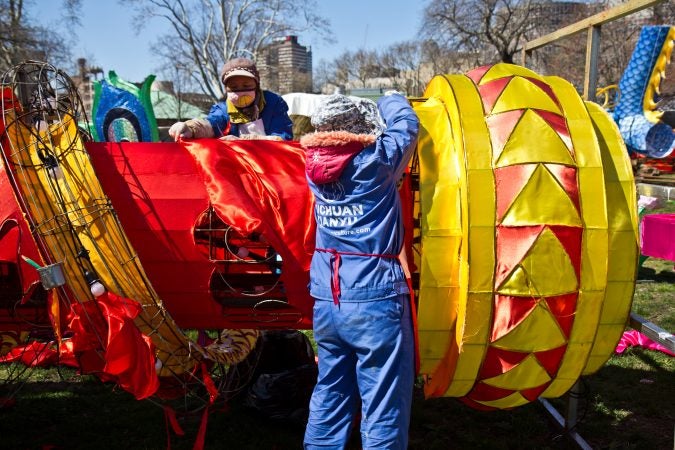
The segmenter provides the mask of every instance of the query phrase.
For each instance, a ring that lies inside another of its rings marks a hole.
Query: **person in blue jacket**
[[[205,119],[193,119],[173,124],[169,130],[169,134],[175,141],[179,138],[199,138],[214,137],[218,138],[223,136],[227,139],[255,139],[292,140],[292,122],[288,114],[288,106],[281,96],[273,92],[261,89],[259,73],[254,62],[245,58],[236,58],[226,62],[221,71],[221,79],[226,89],[227,97],[212,107]]]
[[[419,122],[407,99],[398,93],[383,96],[378,103],[337,94],[327,97],[310,117],[317,132],[302,137],[300,142],[306,151],[306,170],[309,186],[315,197],[316,245],[310,268],[310,292],[315,301],[313,315],[313,330],[318,349],[318,379],[310,401],[310,412],[304,439],[305,449],[323,449],[344,448],[349,438],[351,425],[360,410],[360,429],[363,448],[406,449],[415,371],[415,350],[409,289],[399,257],[404,243],[401,203],[397,188],[416,146]]]

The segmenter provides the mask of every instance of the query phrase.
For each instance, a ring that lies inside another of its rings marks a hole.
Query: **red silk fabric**
[[[135,325],[134,320],[142,310],[138,302],[107,292],[95,300],[84,303],[73,303],[69,318],[69,328],[74,334],[72,340],[72,350],[84,372],[97,372],[101,379],[114,381],[138,399],[146,398],[154,394],[160,386],[155,367],[154,346],[148,336],[143,335]]]
[[[57,364],[67,365],[73,367],[79,366],[75,360],[64,355],[59,356],[59,354],[55,349],[52,342],[44,342],[32,341],[27,344],[13,347],[7,354],[0,356],[0,363],[19,362],[29,367],[45,367]]]
[[[220,218],[243,234],[260,233],[283,258],[283,268],[281,276],[290,304],[299,309],[305,318],[311,318],[312,301],[307,288],[309,280],[309,268],[314,250],[315,226],[313,211],[313,199],[305,177],[305,154],[298,142],[287,142],[242,140],[228,141],[216,139],[187,140],[179,143],[193,155],[201,171],[212,204]]]

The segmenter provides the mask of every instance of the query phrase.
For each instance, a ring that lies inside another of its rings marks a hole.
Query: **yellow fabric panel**
[[[601,368],[606,363],[609,358],[614,352],[615,347],[610,347],[612,346],[607,345],[607,347],[599,347],[599,351],[605,351],[606,353],[601,355],[597,355],[591,354],[588,359],[586,367],[594,367]]]
[[[456,165],[451,149],[454,144],[452,131],[444,105],[438,97],[431,97],[425,102],[415,106],[415,111],[420,121],[421,128],[418,143],[418,152],[421,173],[420,182],[420,201],[422,205],[433,205],[433,208],[423,208],[421,227],[423,235],[434,235],[449,236],[462,235],[459,211],[459,169]]]
[[[446,352],[447,347],[450,345],[450,341],[454,336],[453,332],[446,328],[447,329],[431,330],[424,330],[425,339],[420,339],[420,346],[419,350],[422,365],[431,361],[437,361],[443,358]],[[431,369],[425,370],[421,370],[422,373],[429,373],[433,366],[432,364]],[[423,343],[427,345],[422,345]],[[444,345],[439,345],[440,343]]]
[[[582,257],[581,266],[581,290],[584,292],[602,292],[606,285],[607,279],[608,257],[608,233],[606,229],[585,229],[583,237]]]
[[[424,105],[415,106],[423,130],[418,149],[420,157],[420,203],[422,219],[422,264],[420,272],[420,286],[418,324],[420,335],[420,344],[430,355],[436,355],[442,346],[434,347],[433,343],[422,342],[427,338],[423,330],[447,327],[455,333],[455,339],[446,347],[445,358],[436,362],[436,368],[428,373],[432,382],[424,388],[426,393],[437,390],[452,380],[456,363],[464,358],[466,347],[462,347],[462,329],[456,329],[456,322],[465,323],[469,275],[469,262],[472,258],[468,225],[470,221],[470,206],[479,205],[487,201],[494,206],[494,191],[490,163],[491,158],[488,152],[472,160],[473,167],[490,176],[490,186],[471,189],[466,185],[472,179],[464,172],[469,162],[464,160],[466,142],[482,141],[486,150],[490,150],[489,141],[482,118],[482,103],[471,80],[460,76],[447,77],[436,77],[429,83],[425,95],[428,99],[425,111]],[[428,117],[427,111],[438,107],[433,99],[440,99],[446,110],[446,123],[436,117]],[[457,109],[457,98],[471,96],[471,115]],[[471,379],[475,377],[481,358],[473,358],[470,363]],[[444,307],[457,312],[455,323],[448,324],[448,315],[441,312]],[[427,289],[432,286],[452,286],[455,292],[448,291],[442,294],[439,290]],[[449,378],[438,383],[433,382],[441,375]],[[466,197],[469,191],[474,193],[470,202]],[[488,333],[485,329],[482,339],[484,344]],[[464,392],[471,388],[472,382],[463,388]],[[488,314],[492,303],[488,300],[487,307]],[[422,366],[429,368],[428,362],[422,361]],[[489,267],[489,274],[493,271],[493,262]],[[437,269],[438,263],[446,267]],[[490,232],[490,242],[494,238]],[[475,354],[473,347],[469,353]]]
[[[472,240],[485,243],[485,247],[476,246],[469,249],[469,258],[471,269],[471,274],[467,283],[472,293],[492,293],[494,281],[495,254],[490,245],[494,246],[494,227],[482,227],[472,226],[470,231]]]
[[[428,330],[434,331],[441,330],[454,330],[457,319],[457,310],[456,306],[459,299],[459,287],[441,287],[437,288],[429,287],[421,287],[425,292],[428,297],[423,308],[419,308],[417,316],[417,323],[423,322],[425,325],[423,329],[418,329],[420,336]],[[423,344],[432,348],[438,345],[432,341],[427,341],[420,338],[420,348]]]
[[[426,244],[426,248],[422,255],[420,271],[427,275],[420,279],[420,286],[423,288],[448,287],[459,288],[459,270],[460,260],[458,256],[461,244],[461,237],[448,236],[450,237],[426,236],[423,242]]]
[[[617,324],[601,323],[598,327],[597,333],[602,339],[596,338],[591,349],[589,360],[583,370],[581,375],[591,375],[590,368],[600,369],[614,353],[618,342],[621,338],[626,328],[626,323]],[[591,359],[594,363],[590,363]]]
[[[626,297],[632,298],[634,289],[634,282],[630,281],[609,281],[605,291],[605,299],[603,302],[601,313],[601,323],[606,324],[619,324],[626,325],[631,308],[631,301],[625,301]],[[597,342],[601,340],[596,337]]]
[[[511,165],[544,161],[557,164],[574,165],[574,162],[566,145],[558,134],[543,118],[531,110],[526,110],[505,144],[503,149],[495,149],[495,167],[502,167]]]
[[[456,359],[456,366],[452,382],[442,396],[453,397],[460,397],[466,395],[475,384],[480,366],[476,361],[481,362],[485,353],[485,345],[481,343],[473,345],[464,345],[459,356]]]
[[[626,323],[623,322],[618,324],[612,324],[608,323],[599,325],[597,332],[598,337],[603,335],[604,339],[596,339],[593,344],[590,356],[589,361],[583,371],[587,371],[589,366],[595,366],[599,364],[598,368],[605,364],[610,357],[614,354],[614,351],[618,342],[626,328]]]
[[[549,228],[545,228],[541,233],[530,249],[527,256],[522,260],[521,264],[533,282],[534,289],[533,296],[540,297],[547,297],[576,292],[579,286],[577,276],[568,254],[558,239]]]
[[[558,397],[567,392],[581,375],[582,371],[588,360],[598,326],[604,291],[580,292],[575,315],[575,319],[567,349],[557,374],[550,386],[540,395],[543,397]]]
[[[569,340],[570,344],[594,342],[597,328],[602,308],[604,296],[604,289],[600,291],[584,291],[580,292],[577,304],[577,311],[571,335]]]
[[[563,111],[575,150],[575,159],[579,167],[601,167],[601,158],[597,146],[598,146],[595,132],[589,120],[589,116],[587,110],[583,101],[572,84],[558,77],[551,76],[546,78],[546,81],[553,89],[563,109]],[[577,144],[581,144],[580,148]]]
[[[605,184],[603,178],[603,171],[601,167],[596,167],[588,168],[580,167],[577,175],[580,188],[580,201],[583,213],[585,227],[589,229],[601,229],[606,230],[608,226],[608,218],[605,191]]]
[[[636,213],[637,202],[631,202],[630,207],[623,188],[623,182],[607,180],[607,187],[606,196],[607,194],[609,229],[614,233],[629,233],[633,235],[629,240],[628,236],[624,236],[621,240],[633,245],[637,251],[638,245],[638,238],[634,224],[634,216]],[[636,186],[633,184],[634,190]]]
[[[635,241],[637,246],[638,215],[637,210],[637,196],[632,166],[626,147],[616,124],[600,106],[592,102],[586,102],[587,109],[599,136],[599,144],[606,183],[618,183],[617,188],[624,194],[612,198],[617,201],[608,202],[613,211],[624,210],[630,215],[630,223],[613,224],[611,228],[632,230],[635,234]],[[620,220],[612,214],[611,220]],[[621,220],[625,219],[622,215]]]
[[[530,177],[522,190],[501,220],[501,225],[510,226],[517,226],[547,224],[574,226],[581,226],[581,220],[578,212],[571,199],[555,178],[544,165],[540,164]]]
[[[571,387],[575,384],[579,377],[580,373],[580,366],[588,359],[592,343],[591,341],[586,343],[575,343],[575,345],[568,346],[560,368],[552,382],[544,391],[540,396],[546,398],[554,398],[559,397],[568,392]]]
[[[578,280],[569,256],[556,236],[547,227],[539,236],[526,256],[521,262],[517,271],[507,278],[498,289],[499,294],[521,296],[546,297],[575,292],[578,290]]]
[[[495,219],[494,214],[495,197],[496,197],[494,185],[494,174],[492,169],[477,168],[475,169],[470,169],[470,176],[467,181],[468,207],[468,211],[472,228],[489,228],[494,232]],[[477,145],[485,145],[485,142],[478,141]]]
[[[520,265],[517,265],[511,273],[504,279],[499,287],[498,286],[497,292],[504,295],[535,295],[536,289],[531,284],[531,280],[524,268]]]
[[[634,287],[636,269],[639,251],[636,234],[634,230],[618,231],[610,229],[609,242],[609,253],[616,256],[614,258],[610,258],[608,268],[608,275],[607,277],[609,281],[627,281]],[[633,295],[633,287],[625,292],[621,297],[622,301],[631,304]]]
[[[607,281],[599,325],[591,351],[589,360],[583,370],[582,375],[593,374],[608,360],[622,335],[631,308],[634,291],[637,261],[639,253],[637,202],[632,169],[623,141],[616,125],[601,107],[591,102],[585,102],[598,135],[607,196],[608,230],[608,251],[611,256],[608,260]]]
[[[452,380],[452,384],[449,386],[448,390],[442,393],[442,396],[447,397],[461,397],[465,395],[474,387],[475,383],[476,375],[475,375],[470,379],[458,379],[456,378]]]
[[[467,201],[462,210],[469,213],[463,215],[463,225],[468,232],[465,246],[468,266],[466,290],[467,294],[465,301],[459,303],[457,323],[462,325],[456,330],[461,344],[455,373],[458,380],[477,375],[489,343],[489,323],[482,325],[488,317],[492,317],[493,300],[492,295],[495,262],[494,231],[485,232],[494,228],[496,196],[494,177],[492,173],[492,151],[489,131],[483,117],[483,104],[476,87],[469,78],[460,76],[448,78],[455,91],[462,94],[458,108],[461,126],[467,131],[467,138],[464,142],[464,157],[466,161]],[[471,342],[471,351],[467,350],[467,342]],[[454,390],[451,386],[446,395]]]
[[[464,322],[463,337],[462,344],[464,349],[468,345],[473,345],[484,344],[489,336],[491,324],[493,301],[493,293],[491,292],[475,292],[470,294],[466,300],[466,316],[474,318],[483,317],[484,320],[473,320]]]
[[[543,307],[540,302],[518,325],[505,335],[492,343],[492,346],[508,350],[524,352],[533,352],[549,350],[565,345],[566,339],[556,320],[547,308]]]
[[[485,379],[481,381],[488,385],[503,389],[520,390],[528,389],[538,387],[552,380],[545,369],[540,365],[535,356],[530,354],[514,367],[508,371],[495,377]]]
[[[545,80],[542,76],[533,71],[522,66],[503,64],[495,64],[485,73],[481,79],[481,84],[501,78],[513,76],[521,76],[536,79],[540,81]]]
[[[492,401],[479,401],[478,403],[495,408],[500,409],[508,409],[524,405],[531,402],[528,400],[518,392],[515,392],[510,395],[501,399]]]
[[[448,359],[450,354],[458,350],[455,334],[457,303],[460,294],[459,273],[461,243],[464,232],[462,228],[460,215],[461,193],[459,168],[455,160],[455,147],[460,129],[453,135],[449,115],[444,103],[452,100],[452,92],[448,90],[447,81],[442,77],[436,77],[437,92],[427,95],[427,102],[413,106],[420,121],[420,134],[418,142],[418,152],[420,168],[420,189],[421,245],[423,249],[420,260],[420,284],[418,314],[418,332],[420,351],[420,373],[432,381],[425,388],[435,390],[442,389],[452,375],[454,361]],[[441,98],[441,89],[446,91],[445,97]]]
[[[538,86],[524,78],[515,76],[508,84],[500,96],[490,112],[496,114],[508,111],[531,108],[553,112],[559,114],[561,113],[560,109],[553,99]]]

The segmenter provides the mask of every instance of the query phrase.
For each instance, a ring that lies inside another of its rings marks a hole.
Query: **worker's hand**
[[[170,136],[175,140],[173,141],[178,141],[179,138],[184,139],[188,139],[193,137],[192,131],[185,122],[175,122],[170,128],[168,132]]]

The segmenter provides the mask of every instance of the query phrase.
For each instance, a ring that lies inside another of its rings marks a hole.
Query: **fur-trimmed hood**
[[[337,180],[350,160],[363,149],[375,143],[377,137],[370,134],[356,134],[345,131],[330,131],[326,132],[317,132],[305,135],[300,140],[301,146],[306,149],[306,172],[309,179],[317,184],[324,184]]]
[[[300,138],[300,143],[303,148],[317,147],[344,146],[351,142],[357,142],[363,144],[363,148],[367,147],[375,142],[377,138],[375,135],[367,134],[356,134],[345,131],[327,131],[325,132],[316,132],[304,135]]]

